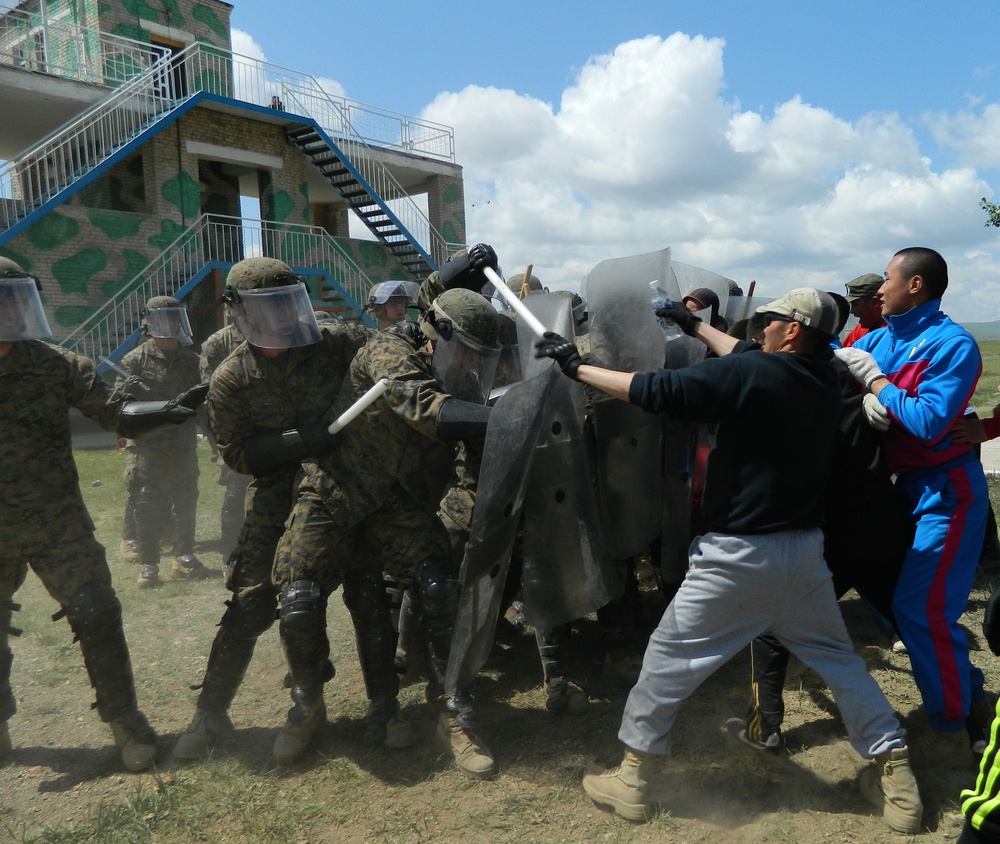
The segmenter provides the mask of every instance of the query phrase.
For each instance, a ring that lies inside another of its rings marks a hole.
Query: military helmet
[[[455,288],[444,292],[435,298],[430,309],[423,314],[420,325],[427,338],[448,341],[455,337],[467,345],[484,349],[499,349],[500,317],[486,298],[479,294],[463,288]]]
[[[517,321],[513,312],[498,312],[500,326],[499,331],[499,340],[502,347],[509,347],[518,345]]]
[[[14,261],[6,257],[0,256],[0,279],[26,278],[31,276],[25,271]]]
[[[544,292],[544,289],[539,279],[532,273],[525,284],[525,273],[518,273],[506,280],[509,290],[523,300],[528,295],[532,293]]]
[[[183,307],[179,301],[174,297],[163,295],[159,295],[153,297],[148,300],[145,306],[146,311],[163,308],[176,308]]]
[[[266,257],[256,257],[242,260],[236,264],[230,269],[227,280],[227,285],[237,290],[251,290],[269,288],[294,284],[300,280],[286,263],[277,259]]]

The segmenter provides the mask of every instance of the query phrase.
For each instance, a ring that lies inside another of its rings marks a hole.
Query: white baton
[[[387,391],[389,384],[389,379],[383,378],[377,382],[361,397],[338,417],[328,428],[328,433],[332,435],[337,433],[352,421]]]
[[[490,267],[485,267],[483,271],[498,292],[538,338],[542,338],[548,329],[539,320],[523,303],[518,296],[511,291],[497,273]]]

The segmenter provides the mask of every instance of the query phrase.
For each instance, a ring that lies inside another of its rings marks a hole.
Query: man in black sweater
[[[686,369],[638,374],[617,372],[584,364],[573,344],[551,333],[538,343],[538,354],[555,358],[564,373],[615,397],[677,419],[718,423],[716,443],[708,462],[702,512],[711,530],[691,544],[689,573],[649,641],[640,678],[629,697],[619,733],[626,750],[620,767],[584,776],[584,790],[597,802],[632,820],[647,820],[656,804],[649,782],[659,757],[670,755],[670,732],[680,705],[702,682],[756,636],[768,629],[790,650],[825,679],[838,702],[852,744],[861,755],[877,762],[862,774],[861,788],[894,830],[913,834],[921,828],[922,805],[898,719],[852,646],[836,602],[819,529],[840,409],[840,388],[827,351],[839,314],[831,296],[810,288],[800,288],[763,307],[766,319],[763,354],[736,354],[707,360]]]

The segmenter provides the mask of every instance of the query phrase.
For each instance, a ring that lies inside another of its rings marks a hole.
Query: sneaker
[[[916,780],[908,760],[908,752],[906,747],[887,752],[875,758],[873,765],[863,769],[859,777],[859,785],[862,793],[869,802],[881,811],[883,820],[894,831],[906,834],[915,834],[920,831],[923,807]]]
[[[903,655],[907,654],[907,648],[904,642],[897,637],[893,637],[891,645],[891,649],[893,653]]]
[[[213,712],[197,709],[193,719],[186,731],[180,736],[173,750],[173,755],[176,759],[188,761],[202,758],[209,755],[218,741],[234,732],[234,727],[226,712]]]
[[[949,767],[971,767],[973,760],[971,744],[968,732],[964,728],[957,731],[941,731],[925,726],[916,736],[909,741],[909,761],[914,770],[926,771]]]
[[[109,723],[116,745],[120,751],[123,763],[128,770],[134,772],[146,770],[153,766],[155,757],[157,736],[145,717],[139,710],[134,710],[121,718],[113,720]]]
[[[776,755],[780,754],[783,747],[783,740],[780,730],[775,730],[766,735],[759,738],[750,735],[746,727],[746,723],[744,719],[734,717],[727,720],[726,727],[727,731],[745,745],[757,751]]]
[[[172,565],[172,572],[174,577],[178,579],[198,579],[207,578],[211,576],[210,570],[206,568],[196,556],[192,555],[182,555],[174,557]]]
[[[545,704],[546,710],[554,714],[566,713],[572,715],[582,714],[590,709],[590,703],[586,692],[576,684],[562,678],[555,678],[545,684],[546,699]]]
[[[316,733],[326,721],[326,710],[325,703],[321,697],[312,706],[296,704],[289,710],[286,722],[276,738],[273,750],[273,756],[277,765],[291,764],[301,758],[307,751]]]
[[[649,782],[658,758],[653,755],[626,750],[622,762],[618,767],[607,770],[592,769],[585,774],[582,782],[585,792],[598,805],[609,807],[619,815],[631,821],[644,822],[650,820],[656,808],[648,796]]]
[[[13,748],[8,725],[5,720],[0,723],[0,763],[13,752]]]
[[[459,771],[470,778],[487,779],[495,774],[495,763],[491,752],[485,744],[474,732],[459,725],[454,714],[449,712],[440,713],[436,735],[438,742],[453,755]]]
[[[139,588],[148,588],[155,587],[160,585],[159,571],[159,567],[155,565],[141,565],[139,575],[137,582]]]
[[[139,556],[138,549],[135,540],[129,539],[123,539],[120,544],[120,553],[123,559],[128,562],[134,562],[138,560]]]
[[[602,670],[602,682],[606,685],[627,688],[634,686],[638,680],[642,665],[642,656],[629,653],[623,649],[616,649],[606,652]]]

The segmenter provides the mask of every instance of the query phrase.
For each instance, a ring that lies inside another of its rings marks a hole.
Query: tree
[[[981,198],[980,207],[989,214],[989,219],[984,225],[988,227],[991,226],[1000,227],[1000,205],[988,202],[985,198]]]

